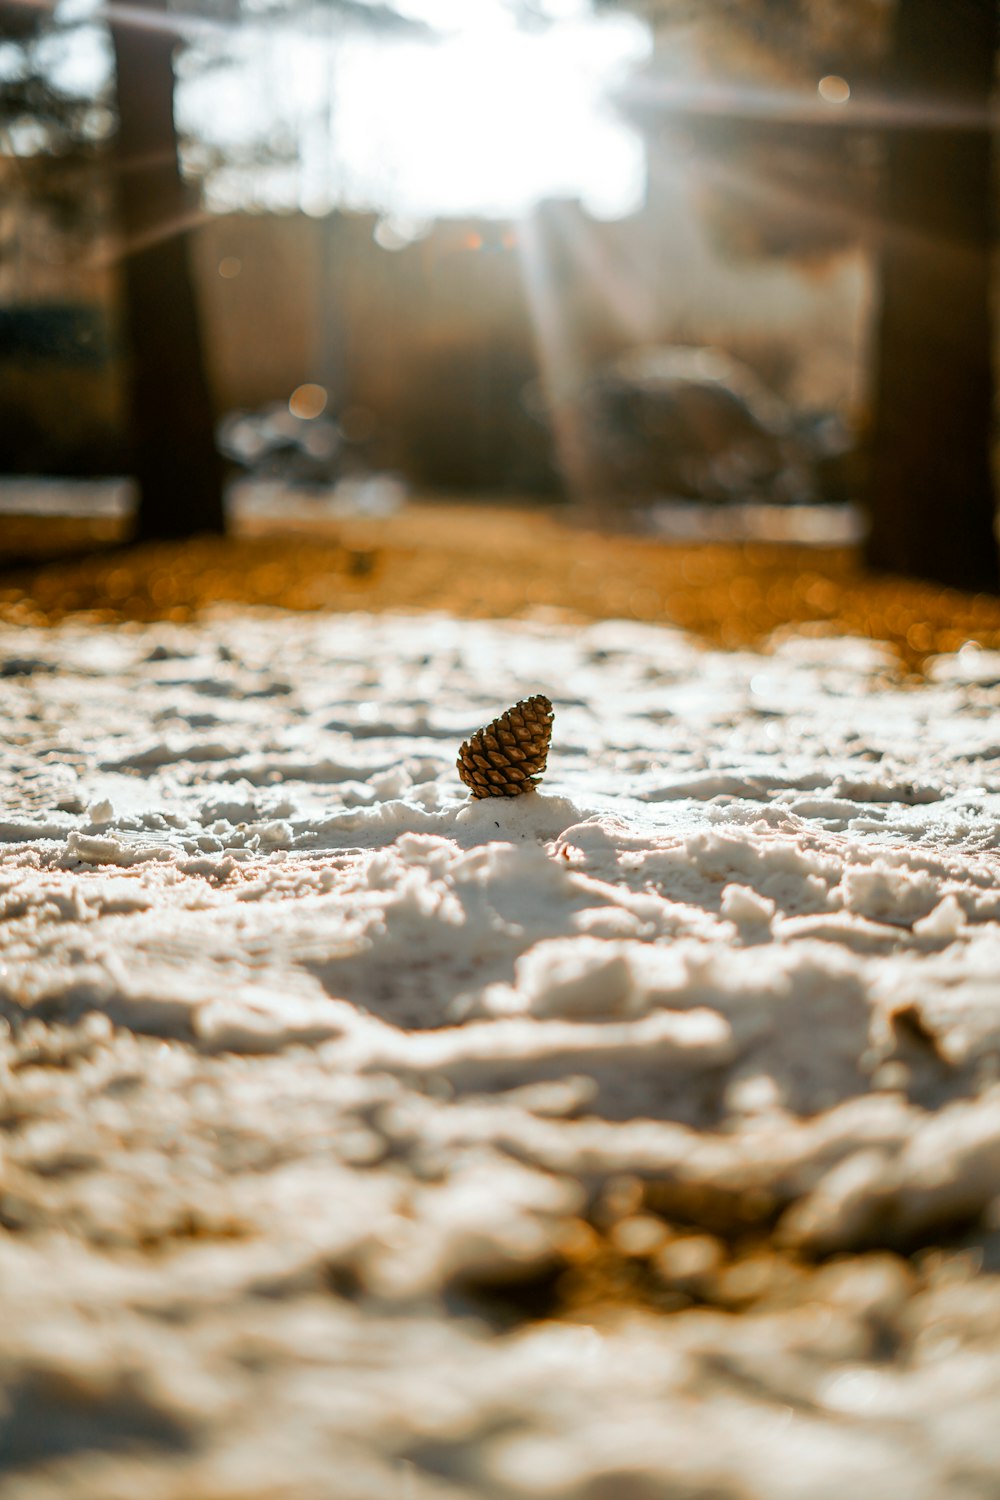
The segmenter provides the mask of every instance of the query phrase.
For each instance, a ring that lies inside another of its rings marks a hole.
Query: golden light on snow
[[[487,516],[480,506],[453,506],[443,516],[433,507],[411,505],[393,517],[391,527],[374,520],[355,520],[330,532],[266,534],[251,526],[241,536],[135,549],[127,563],[104,554],[50,564],[0,587],[0,623],[47,626],[80,611],[106,621],[185,620],[222,601],[308,610],[447,610],[459,616],[527,616],[540,609],[565,619],[626,618],[681,627],[714,645],[740,649],[779,639],[790,630],[819,637],[853,635],[885,642],[904,670],[919,671],[930,656],[959,650],[967,642],[1000,651],[1000,602],[988,595],[969,595],[916,582],[865,576],[852,549],[779,544],[658,544],[643,538],[615,538],[571,529],[548,517],[498,507]],[[350,411],[343,413],[354,441],[369,431],[375,414],[360,408],[356,429]],[[80,545],[79,522],[60,529],[62,546]]]
[[[327,404],[327,393],[324,387],[314,383],[305,383],[296,388],[289,400],[289,410],[292,415],[301,419],[310,420],[320,416]]]
[[[845,104],[851,96],[850,86],[844,78],[838,75],[826,75],[818,83],[818,92],[823,100],[832,104]]]

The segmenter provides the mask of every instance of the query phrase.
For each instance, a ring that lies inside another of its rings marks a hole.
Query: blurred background
[[[0,526],[13,561],[60,517],[97,518],[90,539],[169,539],[242,528],[394,516],[425,502],[560,507],[591,524],[687,543],[739,539],[861,549],[868,565],[973,591],[995,591],[991,265],[995,190],[990,150],[999,17],[988,0],[386,0],[206,0],[201,3],[0,0]]]

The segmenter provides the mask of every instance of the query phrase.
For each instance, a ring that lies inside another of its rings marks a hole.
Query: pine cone
[[[495,796],[512,797],[533,790],[545,769],[553,721],[551,700],[540,693],[517,703],[462,744],[457,761],[459,776],[475,798]]]

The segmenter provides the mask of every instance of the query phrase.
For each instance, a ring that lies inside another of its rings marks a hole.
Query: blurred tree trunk
[[[181,537],[198,532],[223,532],[222,467],[215,445],[213,410],[205,372],[201,334],[186,237],[195,211],[181,177],[173,110],[175,34],[166,27],[166,0],[139,0],[127,19],[111,26],[116,60],[119,123],[116,174],[119,227],[123,242],[120,275],[129,360],[128,391],[129,444],[140,496],[135,536],[142,539]]]
[[[998,36],[997,0],[899,0],[889,78],[890,99],[909,116],[887,130],[886,206],[880,257],[881,303],[875,335],[875,374],[869,503],[871,527],[866,559],[873,566],[969,589],[995,590],[999,580],[991,454],[993,414],[990,308],[993,190],[989,118]]]

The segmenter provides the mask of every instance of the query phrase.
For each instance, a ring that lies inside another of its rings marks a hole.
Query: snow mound
[[[330,618],[243,613],[192,626],[6,632],[0,690],[6,733],[0,771],[0,1500],[187,1495],[613,1500],[626,1496],[836,1497],[877,1472],[880,1495],[981,1496],[1000,1484],[992,1411],[999,1395],[1000,889],[999,672],[987,652],[939,659],[925,684],[891,686],[884,654],[866,642],[785,640],[771,656],[708,652],[675,632],[614,621],[587,629],[364,615]],[[541,690],[556,706],[551,766],[539,793],[471,802],[453,768],[459,742],[513,701]],[[617,1316],[540,1319],[593,1283],[629,1305]]]

